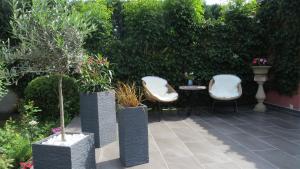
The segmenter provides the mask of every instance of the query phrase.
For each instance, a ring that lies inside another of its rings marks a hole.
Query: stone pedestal
[[[267,81],[267,77],[268,71],[271,67],[272,66],[253,66],[253,71],[255,75],[254,78],[254,82],[255,80],[258,84],[258,89],[256,94],[256,98],[258,103],[255,105],[254,110],[254,111],[259,112],[265,112],[266,110],[266,106],[264,105],[264,101],[266,97],[263,86],[266,81]]]

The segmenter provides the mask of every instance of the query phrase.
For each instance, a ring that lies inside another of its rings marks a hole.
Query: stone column
[[[256,98],[258,103],[255,105],[254,110],[254,111],[259,112],[264,112],[266,111],[266,107],[263,102],[264,102],[264,101],[266,97],[264,90],[263,85],[267,80],[267,75],[255,75],[254,78],[254,82],[255,80],[258,84],[258,89],[256,94]]]

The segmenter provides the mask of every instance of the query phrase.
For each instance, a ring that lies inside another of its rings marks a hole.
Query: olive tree
[[[27,72],[41,72],[51,74],[56,74],[60,76],[58,84],[59,101],[62,141],[65,141],[64,120],[64,112],[62,86],[62,78],[64,74],[68,74],[71,70],[75,70],[81,62],[83,55],[83,50],[84,38],[93,30],[93,26],[77,12],[72,7],[67,0],[50,0],[46,1],[42,0],[32,0],[32,4],[29,9],[26,4],[16,0],[12,0],[13,17],[10,23],[14,37],[19,40],[18,46],[5,52],[5,57],[7,61],[18,62],[17,67],[15,67],[15,71],[23,74]]]

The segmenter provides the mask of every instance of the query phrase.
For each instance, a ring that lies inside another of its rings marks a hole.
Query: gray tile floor
[[[132,167],[130,169],[300,169],[300,117],[274,111],[269,111],[266,113],[257,113],[253,112],[249,109],[245,108],[236,113],[224,110],[219,110],[215,113],[209,113],[204,109],[195,109],[193,115],[188,118],[182,116],[178,116],[176,112],[169,112],[165,113],[163,120],[159,123],[156,118],[150,115],[149,130],[149,134],[150,160],[149,164]],[[96,149],[97,159],[97,165],[98,169],[122,169],[119,159],[118,142],[115,142],[100,149]],[[76,130],[79,124],[76,122],[70,125],[68,130]]]

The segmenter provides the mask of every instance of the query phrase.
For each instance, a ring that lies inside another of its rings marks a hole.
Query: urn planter
[[[52,135],[49,137],[38,142],[32,144],[32,149],[34,169],[96,169],[95,152],[94,142],[94,138],[92,133],[83,133],[84,136],[78,140],[74,142],[74,139],[68,140],[67,138],[67,142],[72,140],[72,143],[68,144],[56,144],[44,143],[51,139],[55,139],[56,136],[60,138],[59,134]],[[66,132],[66,136],[75,134],[67,133]],[[77,132],[75,135],[79,135]]]
[[[149,162],[149,156],[148,133],[148,119],[147,106],[141,105],[137,107],[124,107],[119,110],[119,141],[120,159],[122,164],[126,167],[128,167],[143,164]]]
[[[252,66],[253,72],[255,76],[254,77],[254,82],[255,80],[258,84],[258,89],[256,94],[256,98],[258,103],[255,105],[254,110],[254,111],[259,112],[265,112],[266,110],[266,106],[264,105],[264,101],[266,97],[264,90],[263,85],[267,80],[267,76],[270,68],[272,67],[270,66]]]
[[[115,141],[116,141],[117,126],[116,119],[116,110],[115,97],[115,93],[112,89],[111,91],[107,91],[103,92],[80,94],[80,107],[81,127],[83,132],[94,133],[95,143],[95,148],[99,148],[104,146]]]

